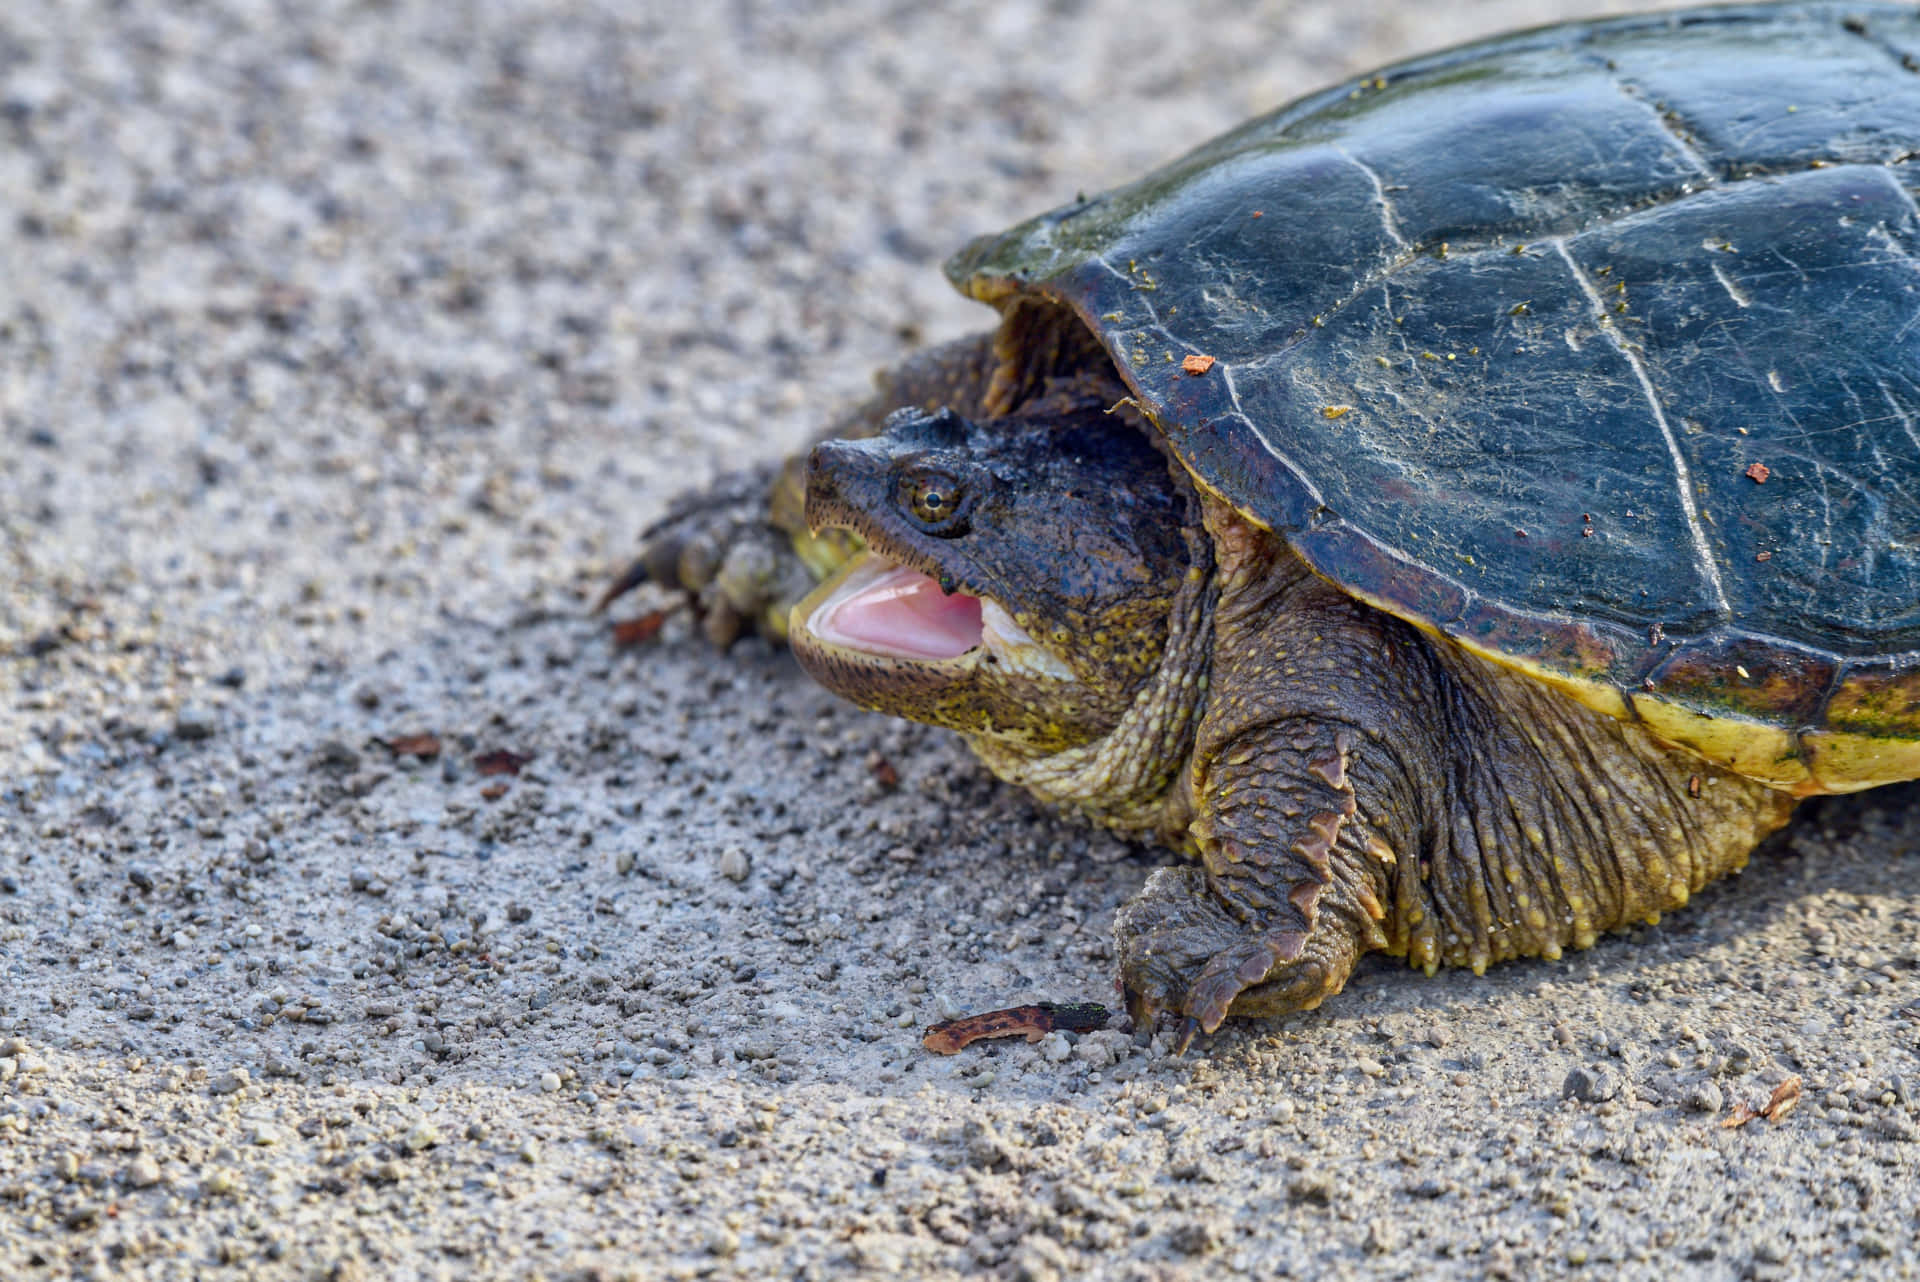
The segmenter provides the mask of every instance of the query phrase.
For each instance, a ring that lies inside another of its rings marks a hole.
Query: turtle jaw
[[[961,588],[937,569],[930,573],[871,549],[859,554],[795,606],[790,617],[790,643],[803,667],[829,688],[882,711],[902,711],[894,703],[876,704],[882,685],[893,700],[910,691],[925,696],[960,691],[981,679],[988,668],[1008,677],[1070,685],[1078,680],[1071,668],[1041,647],[990,597]]]
[[[904,704],[916,708],[968,683],[984,659],[976,620],[969,638],[964,605],[952,611],[915,645],[909,634],[917,606],[926,606],[925,593],[896,591],[896,606],[888,619],[883,593],[913,586],[904,577],[914,572],[870,551],[862,551],[793,607],[789,623],[789,642],[797,660],[821,685],[872,710],[895,712]],[[847,619],[865,606],[876,617]]]

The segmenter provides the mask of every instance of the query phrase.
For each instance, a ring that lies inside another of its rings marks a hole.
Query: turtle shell
[[[960,288],[1016,317],[1070,312],[1098,340],[1196,481],[1287,540],[1318,572],[1366,601],[1742,773],[1795,793],[1846,791],[1920,775],[1920,54],[1920,14],[1910,7],[1817,4],[1709,9],[1546,28],[1425,57],[1337,86],[1248,123],[1142,180],[973,243],[947,267]]]

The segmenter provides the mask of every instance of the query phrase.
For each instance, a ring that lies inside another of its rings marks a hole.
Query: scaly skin
[[[1157,876],[1118,919],[1123,976],[1137,1019],[1169,1010],[1212,1032],[1227,1015],[1268,1015],[1312,1007],[1341,989],[1360,955],[1375,950],[1401,955],[1430,972],[1441,964],[1471,966],[1586,947],[1603,931],[1677,908],[1706,883],[1744,864],[1751,847],[1788,818],[1794,799],[1665,748],[1638,727],[1600,715],[1538,683],[1475,658],[1351,598],[1311,574],[1278,540],[1211,501],[1206,514],[1218,561],[1210,694],[1189,762],[1193,838],[1205,876]]]

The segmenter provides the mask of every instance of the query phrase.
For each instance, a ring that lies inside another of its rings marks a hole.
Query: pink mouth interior
[[[979,598],[959,592],[944,594],[933,578],[904,566],[888,565],[875,558],[874,565],[856,570],[837,596],[816,612],[808,627],[821,639],[857,649],[911,659],[937,660],[955,658],[982,643],[982,604]]]

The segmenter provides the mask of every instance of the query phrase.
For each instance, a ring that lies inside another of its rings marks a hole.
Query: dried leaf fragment
[[[1797,1106],[1802,1096],[1802,1080],[1797,1074],[1781,1082],[1773,1091],[1761,1113],[1771,1122],[1780,1122]]]
[[[632,618],[615,621],[612,628],[614,645],[621,647],[627,647],[643,644],[653,639],[660,631],[670,611],[662,609],[652,611]]]
[[[483,776],[506,775],[517,775],[532,758],[509,750],[499,749],[476,755],[473,759],[474,768]]]
[[[1182,370],[1190,376],[1201,376],[1207,373],[1215,363],[1215,358],[1209,355],[1197,354],[1188,354],[1182,362]]]
[[[431,733],[416,734],[399,736],[387,741],[385,745],[390,753],[396,756],[409,755],[424,759],[432,759],[438,757],[442,749],[441,742],[437,736]]]
[[[1797,1074],[1784,1080],[1775,1087],[1765,1105],[1757,1110],[1744,1103],[1739,1104],[1718,1125],[1723,1129],[1740,1127],[1757,1117],[1763,1117],[1771,1122],[1780,1123],[1798,1104],[1802,1095],[1802,1080]]]
[[[1764,484],[1771,475],[1771,469],[1763,463],[1756,462],[1749,465],[1745,470],[1744,475],[1758,484]]]
[[[938,1054],[955,1054],[976,1040],[1018,1036],[1034,1043],[1053,1031],[1087,1032],[1104,1027],[1108,1016],[1107,1008],[1097,1003],[1056,1004],[1040,1003],[970,1015],[930,1026],[923,1036],[923,1047]]]

